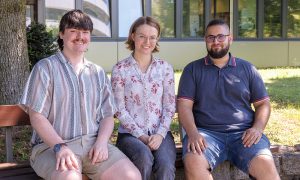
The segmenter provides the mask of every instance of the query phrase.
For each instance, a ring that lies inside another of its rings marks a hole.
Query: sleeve
[[[158,127],[157,133],[165,137],[167,133],[169,130],[172,119],[175,113],[176,108],[175,95],[175,88],[174,73],[173,69],[171,65],[167,64],[167,65],[164,77],[165,77],[163,83],[163,90],[162,105],[163,103],[162,115],[159,128]]]
[[[185,99],[194,100],[195,99],[196,87],[195,79],[193,75],[192,66],[192,64],[190,64],[186,66],[183,71],[179,82],[178,91],[177,99],[181,99],[181,98]]]
[[[51,80],[51,75],[47,64],[45,61],[41,61],[35,65],[28,79],[26,84],[21,98],[19,104],[20,102],[20,107],[26,111],[28,114],[28,109],[31,109],[37,112],[42,114],[44,117],[48,118],[52,101],[52,93],[53,95],[52,89],[53,91]]]
[[[138,138],[144,134],[142,129],[138,127],[134,120],[126,109],[125,104],[125,93],[124,95],[126,79],[122,77],[122,75],[119,66],[115,65],[112,71],[112,75],[111,79],[112,87],[116,104],[116,108],[117,110],[115,115],[119,120],[122,126],[123,127],[128,130],[129,133]]]
[[[254,65],[251,65],[251,69],[250,86],[250,92],[251,92],[250,102],[253,103],[257,102],[262,100],[269,99],[269,97],[266,88],[262,79],[262,78],[257,70]]]
[[[100,92],[101,102],[100,115],[100,119],[103,119],[107,117],[111,117],[114,116],[115,111],[116,111],[114,99],[111,86],[110,81],[103,69],[100,74],[100,77],[103,77],[103,81],[102,79],[101,82],[104,82]]]

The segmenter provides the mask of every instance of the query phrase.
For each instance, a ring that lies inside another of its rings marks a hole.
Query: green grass
[[[283,145],[287,145],[291,146],[296,144],[300,144],[300,67],[295,68],[283,68],[261,69],[259,71],[263,78],[271,99],[272,111],[269,122],[265,130],[265,134],[269,137],[271,144]],[[30,127],[22,127],[14,129],[14,156],[18,162],[28,160],[30,152],[30,145],[29,143],[31,131]],[[5,134],[3,129],[0,129],[0,162],[3,162],[5,158]],[[177,115],[171,125],[171,129],[175,138],[176,143],[180,143],[178,122]],[[175,74],[176,94],[177,92],[177,88],[181,73],[179,70]],[[115,130],[112,136],[112,141],[116,141],[117,134],[116,130],[119,122],[116,120]]]
[[[26,161],[29,159],[31,148],[30,142],[31,134],[31,127],[29,126],[23,126],[21,127],[14,127],[13,132],[13,154],[15,158],[16,156],[15,160],[19,162]],[[5,158],[5,133],[4,129],[0,129],[0,162],[4,162]]]
[[[300,68],[278,68],[274,69],[265,69],[259,70],[264,80],[269,94],[271,99],[272,111],[270,119],[265,131],[266,134],[269,138],[272,144],[289,145],[294,145],[300,143]]]

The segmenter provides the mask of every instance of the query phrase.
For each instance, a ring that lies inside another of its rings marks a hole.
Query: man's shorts
[[[70,141],[66,141],[67,145],[73,152],[75,154],[80,166],[79,171],[87,176],[91,179],[100,179],[101,174],[115,163],[121,159],[127,158],[119,149],[112,145],[108,143],[108,160],[92,165],[91,161],[88,156],[89,151],[96,140],[96,136],[86,135],[79,138],[74,139]],[[50,179],[51,175],[55,170],[56,164],[56,156],[52,148],[48,148],[50,147],[44,143],[37,145],[33,147],[32,152],[30,159],[31,166],[39,176],[45,179]]]
[[[212,170],[220,164],[226,160],[230,161],[234,165],[249,175],[248,169],[249,170],[250,161],[255,157],[259,155],[267,155],[272,156],[270,149],[270,143],[267,137],[263,134],[261,140],[256,144],[254,144],[250,147],[244,147],[242,140],[243,132],[222,133],[213,131],[205,130],[207,129],[198,128],[198,132],[205,138],[208,147],[205,149],[204,154],[210,166],[211,170]],[[187,153],[187,149],[188,139],[187,134],[183,140],[183,159]]]

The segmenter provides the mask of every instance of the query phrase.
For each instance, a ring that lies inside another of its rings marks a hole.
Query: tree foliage
[[[27,36],[28,52],[30,64],[30,66],[31,70],[33,66],[40,60],[53,54],[58,51],[58,47],[56,43],[55,44],[56,39],[53,35],[52,31],[47,32],[46,27],[44,24],[35,23],[34,21],[27,29]]]

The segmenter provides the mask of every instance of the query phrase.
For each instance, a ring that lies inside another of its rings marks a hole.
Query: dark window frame
[[[281,18],[282,25],[281,30],[282,36],[279,38],[263,38],[264,16],[264,0],[256,0],[257,5],[257,18],[256,22],[257,32],[257,38],[249,38],[237,37],[238,35],[238,0],[229,0],[229,8],[233,8],[232,11],[232,15],[230,18],[230,22],[232,22],[232,32],[235,40],[242,41],[291,41],[299,41],[300,37],[298,38],[288,38],[287,36],[288,26],[287,28],[288,21],[287,17],[288,11],[288,2],[285,0],[281,0],[282,5],[280,10],[282,15]],[[183,2],[185,0],[174,0],[175,4],[174,10],[175,12],[174,16],[175,20],[174,28],[175,36],[171,38],[166,38],[162,37],[160,41],[196,41],[203,40],[203,37],[182,37],[183,25],[183,16],[182,18]],[[93,36],[91,41],[96,42],[100,41],[103,42],[123,42],[126,38],[122,37],[118,37],[118,2],[121,0],[110,0],[111,31],[111,37],[101,37]],[[212,18],[210,14],[211,0],[204,0],[204,21],[205,27]],[[152,0],[141,0],[142,2],[143,15],[151,16],[152,12],[151,7]],[[37,0],[27,0],[26,3],[34,2],[35,7],[36,9],[35,20],[39,19],[38,18],[38,13],[44,13],[38,11],[38,4]],[[82,0],[75,0],[75,7],[82,10]]]

